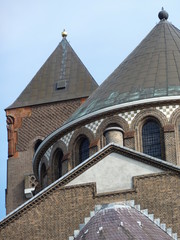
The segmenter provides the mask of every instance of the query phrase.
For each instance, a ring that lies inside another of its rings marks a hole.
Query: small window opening
[[[59,90],[67,88],[66,87],[66,80],[61,80],[57,82],[56,85],[56,90]]]

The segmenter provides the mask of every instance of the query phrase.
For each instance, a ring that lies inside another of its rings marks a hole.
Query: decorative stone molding
[[[169,122],[173,124],[177,124],[177,122],[180,117],[180,108],[176,108],[171,115]]]
[[[44,139],[44,137],[39,135],[37,136],[30,141],[28,147],[29,148],[34,148],[35,145],[37,140],[39,140],[43,141]]]
[[[127,121],[130,127],[132,121],[136,115],[141,111],[139,110],[134,110],[136,111],[132,111],[121,113],[118,115]]]
[[[71,132],[61,138],[60,140],[62,140],[66,145],[68,147],[70,141],[72,136],[74,133],[74,131]]]
[[[167,118],[169,120],[172,114],[179,106],[180,105],[168,105],[164,106],[156,107],[156,109],[162,112]]]
[[[124,133],[124,137],[125,139],[132,138],[134,137],[135,131],[133,130],[134,131],[129,131]]]
[[[9,115],[7,117],[6,123],[7,122],[8,139],[8,157],[12,157],[14,155],[15,151],[15,143],[16,137],[14,131],[14,117]]]
[[[136,129],[138,125],[142,124],[142,122],[146,119],[150,117],[156,118],[158,120],[162,127],[168,124],[168,120],[164,114],[160,111],[154,108],[150,108],[148,109],[144,109],[142,110],[137,114],[136,115],[131,123],[131,129]]]
[[[104,119],[100,125],[99,126],[97,130],[96,136],[99,137],[103,134],[108,125],[110,125],[114,124],[121,127],[125,132],[129,130],[129,128],[128,124],[125,119],[124,119],[118,115],[113,115],[115,116],[110,116]]]
[[[51,151],[53,147],[52,145],[46,152],[44,155],[47,159],[49,161],[51,153]]]
[[[73,132],[73,136],[72,134],[69,144],[68,150],[71,151],[73,150],[74,146],[74,144],[79,137],[84,135],[85,136],[89,139],[90,142],[94,141],[95,137],[94,139],[94,135],[93,132],[89,129],[85,127],[81,127],[83,128],[80,128]]]
[[[168,124],[164,126],[164,132],[174,132],[175,130],[175,128],[173,124]]]
[[[81,139],[86,138],[88,138],[90,145],[93,141],[94,143],[95,138],[93,132],[89,129],[85,127],[80,127],[82,128],[76,129],[76,130],[73,134],[69,143],[68,150],[71,154],[71,168],[73,168],[77,165],[79,164],[79,155],[78,151],[79,147],[78,146],[80,143]],[[91,149],[90,147],[89,155],[90,153],[90,157],[94,152],[91,152],[92,147]]]
[[[63,158],[61,160],[62,162],[68,159],[68,155],[70,154],[67,154],[67,147],[63,141],[61,140],[60,140],[56,142],[53,146],[51,150],[51,151],[49,159],[49,167],[50,165],[49,175],[51,179],[51,182],[55,181],[57,178],[56,179],[57,169],[58,167],[56,155],[58,151],[62,151],[63,155]]]
[[[18,136],[18,132],[22,126],[23,120],[24,119],[31,116],[32,111],[31,107],[22,107],[24,108],[12,109],[6,110],[8,134],[9,134],[9,130],[11,133],[10,132],[11,138],[11,140],[13,139],[13,141],[9,141],[8,140],[9,144],[8,144],[11,151],[10,152],[10,156],[8,157],[12,157],[12,156],[17,159],[19,150],[18,147],[19,141]],[[12,119],[13,117],[13,121]]]
[[[61,149],[63,153],[64,157],[66,153],[67,155],[67,147],[65,143],[61,140],[60,140],[58,141],[51,147],[51,151],[49,161],[50,167],[53,163],[52,164],[53,160],[53,156],[55,152],[59,149]]]
[[[97,130],[99,126],[103,121],[105,119],[102,119],[98,120],[89,124],[85,125],[85,127],[91,130],[94,134],[95,135]]]

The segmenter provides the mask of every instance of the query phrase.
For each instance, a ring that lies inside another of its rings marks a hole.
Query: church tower
[[[8,213],[26,201],[30,197],[32,196],[32,191],[36,188],[38,188],[32,169],[32,160],[34,153],[43,140],[53,131],[60,127],[97,87],[97,84],[70,45],[66,38],[67,34],[64,30],[62,33],[62,40],[54,51],[50,56],[31,81],[13,104],[6,109],[8,137],[7,191],[6,196],[6,208]],[[65,172],[68,171],[68,166],[66,166]]]
[[[163,9],[159,13],[159,22],[133,51],[99,87],[83,65],[66,40],[66,33],[63,33],[63,40],[17,100],[6,110],[9,136],[8,182],[7,195],[7,211],[9,212],[28,198],[31,198],[8,215],[0,224],[0,239],[33,239],[65,240],[84,239],[88,240],[113,239],[149,239],[160,240],[179,239],[180,233],[180,128],[180,30],[168,21],[168,13]]]

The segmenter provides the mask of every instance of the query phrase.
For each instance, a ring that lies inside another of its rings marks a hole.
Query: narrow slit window
[[[87,138],[83,138],[79,146],[79,157],[80,163],[87,159],[89,156],[89,140]]]
[[[53,163],[54,175],[54,179],[56,180],[62,176],[62,165],[63,153],[61,149],[58,149],[55,153],[53,157]]]
[[[42,188],[45,188],[48,184],[47,174],[47,170],[45,164],[43,164],[41,168],[41,182]]]

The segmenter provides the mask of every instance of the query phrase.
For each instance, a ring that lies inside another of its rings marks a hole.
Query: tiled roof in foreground
[[[100,239],[107,240],[119,240],[117,239],[127,240],[136,239],[141,240],[157,240],[161,239],[166,240],[171,240],[172,238],[163,230],[142,213],[131,207],[126,205],[116,205],[107,207],[97,212],[82,229],[79,234],[74,238],[77,240],[85,239],[88,240],[102,240]]]
[[[7,109],[17,108],[21,107],[54,102],[80,98],[87,97],[97,88],[97,84],[87,69],[76,54],[67,40],[64,34],[62,40],[54,51],[47,60],[34,77],[24,90],[11,106],[10,105]]]
[[[69,120],[70,121],[94,112],[120,104],[136,102],[140,100],[153,99],[161,97],[180,96],[180,30],[178,29],[164,18],[163,17],[160,21],[144,39],[135,49],[117,68],[101,85],[79,109],[74,114]]]

